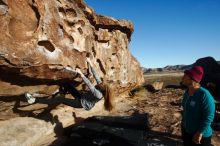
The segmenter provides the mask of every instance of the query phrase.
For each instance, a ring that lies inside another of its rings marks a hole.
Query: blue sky
[[[144,67],[150,68],[163,67],[167,65],[186,64],[190,64],[194,62],[199,58],[209,56],[213,56],[216,60],[220,60],[220,0],[85,0],[85,2],[99,14],[113,17],[117,19],[126,19],[131,21],[134,25],[135,30],[132,35],[132,39],[130,43],[130,51]]]

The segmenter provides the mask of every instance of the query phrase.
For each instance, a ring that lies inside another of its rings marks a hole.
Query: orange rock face
[[[111,18],[98,15],[81,0],[68,1],[62,0],[31,0],[0,0],[0,43],[0,79],[6,83],[12,84],[23,87],[28,86],[55,85],[65,81],[79,81],[78,76],[72,74],[64,71],[64,67],[70,67],[74,69],[78,66],[82,69],[85,74],[89,74],[89,70],[85,60],[88,53],[91,53],[91,59],[94,63],[100,76],[113,84],[113,86],[122,89],[117,93],[121,93],[131,89],[143,82],[143,75],[138,62],[131,54],[128,47],[131,35],[133,31],[133,26],[131,22],[123,20],[116,20]]]

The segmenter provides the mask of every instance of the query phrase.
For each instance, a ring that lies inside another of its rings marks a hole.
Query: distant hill
[[[180,72],[190,68],[192,65],[168,65],[162,68],[146,68],[142,67],[142,71],[145,73],[153,73],[168,72],[177,72],[181,71]],[[220,61],[217,61],[219,65],[220,65]]]
[[[179,71],[183,71],[191,67],[193,65],[175,65],[171,66],[173,65],[167,65],[169,66],[165,66],[164,68],[146,68],[142,67],[142,71],[145,73],[153,73],[166,72],[170,72],[177,71],[178,72]]]

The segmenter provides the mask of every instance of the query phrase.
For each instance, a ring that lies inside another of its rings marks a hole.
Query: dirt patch
[[[98,115],[113,116],[122,117],[129,116],[139,114],[148,114],[148,119],[146,122],[148,128],[144,136],[142,145],[149,145],[180,146],[182,145],[180,124],[181,118],[181,103],[182,97],[184,90],[180,89],[166,88],[154,93],[149,92],[143,87],[135,91],[132,96],[126,96],[119,98],[115,99],[114,103],[115,107],[113,111],[109,113],[97,112],[93,114]],[[0,120],[6,120],[15,117],[24,117],[29,116],[37,118],[44,117],[53,109],[57,106],[60,108],[64,107],[64,105],[57,105],[56,100],[51,99],[47,99],[51,97],[45,97],[45,101],[46,100],[50,102],[46,104],[39,104],[28,106],[23,95],[8,97],[1,97],[0,104],[0,116]],[[64,143],[69,142],[69,135],[71,134],[73,125],[64,130],[64,135],[59,136],[56,141],[52,142],[47,144],[53,146],[58,146]],[[165,76],[160,76],[159,78],[164,81],[168,84],[173,84],[179,82],[182,76],[174,76],[170,76],[170,79]],[[78,109],[76,111],[74,108],[76,117],[75,119],[77,124],[81,123],[85,119],[79,117],[82,117],[88,113]],[[219,137],[220,139],[220,131],[214,131],[212,141],[213,146],[219,146],[220,144]],[[58,133],[59,133],[59,130],[53,129]],[[156,77],[153,81],[158,81]],[[70,144],[74,144],[71,140]],[[30,111],[32,107],[34,110]],[[167,83],[168,79],[170,81]],[[150,77],[147,79],[151,79]]]

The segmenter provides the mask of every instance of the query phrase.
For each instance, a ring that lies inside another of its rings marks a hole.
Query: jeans
[[[62,98],[62,103],[69,106],[76,108],[82,108],[81,102],[80,99],[81,101],[81,96],[82,96],[80,92],[77,90],[76,89],[74,86],[69,83],[65,83],[67,84],[64,84],[60,87],[59,92],[62,94],[66,94],[68,91],[75,99]]]

